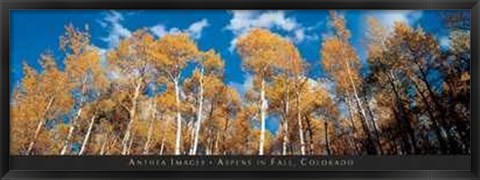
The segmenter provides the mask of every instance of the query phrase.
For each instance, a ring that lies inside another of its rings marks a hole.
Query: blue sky
[[[324,75],[320,64],[319,50],[323,38],[327,37],[331,31],[328,22],[328,11],[322,10],[278,11],[235,11],[213,10],[145,10],[137,11],[77,10],[14,10],[11,14],[11,76],[10,81],[11,89],[18,83],[22,76],[22,62],[26,62],[39,70],[38,56],[46,50],[52,51],[61,66],[63,56],[59,49],[59,38],[64,32],[65,25],[71,23],[79,28],[88,25],[94,45],[105,51],[115,46],[119,39],[127,37],[134,31],[140,28],[147,28],[159,38],[167,33],[184,32],[191,34],[195,39],[202,50],[214,49],[220,53],[225,60],[226,66],[226,83],[242,92],[251,85],[251,77],[241,69],[241,61],[234,49],[233,45],[237,37],[247,32],[252,28],[257,27],[267,28],[289,39],[297,45],[304,59],[312,65],[311,78],[317,78]],[[371,16],[377,17],[384,25],[389,26],[396,21],[404,21],[413,26],[421,26],[427,31],[435,34],[443,46],[448,46],[447,32],[443,25],[441,17],[442,11],[380,11],[348,10],[338,12],[346,17],[348,27],[352,33],[352,38],[351,42],[362,60],[366,58],[365,49],[366,45],[364,39],[367,27],[366,17]],[[275,133],[278,123],[268,123],[269,129]]]

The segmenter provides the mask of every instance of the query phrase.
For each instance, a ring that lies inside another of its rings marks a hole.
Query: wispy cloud
[[[168,28],[164,25],[162,24],[158,24],[154,26],[149,28],[152,33],[158,37],[162,37],[168,34],[183,33],[187,33],[195,39],[200,39],[202,34],[203,30],[210,25],[207,19],[202,19],[202,20],[192,23],[188,28],[184,29],[183,30],[176,27]]]
[[[97,21],[102,27],[107,29],[108,31],[108,36],[106,37],[100,38],[104,41],[108,43],[109,48],[111,48],[117,46],[121,39],[126,38],[131,36],[131,31],[125,27],[120,23],[124,20],[124,16],[119,12],[115,11],[110,11],[105,14],[105,15],[103,19]]]
[[[282,31],[287,33],[286,38],[290,40],[295,43],[300,43],[307,39],[315,39],[316,36],[310,35],[305,32],[312,30],[308,27],[305,27],[294,18],[286,16],[285,11],[260,11],[240,10],[236,10],[231,12],[232,14],[232,18],[226,28],[228,30],[229,30],[237,37],[241,36],[247,33],[254,28],[263,28],[273,30],[277,30]],[[234,50],[237,39],[238,38],[234,38],[231,42],[230,47],[230,51]]]
[[[399,22],[404,22],[411,25],[417,22],[423,15],[423,11],[411,10],[391,10],[393,11],[388,11],[388,13],[382,12],[377,13],[373,16],[377,18],[378,18],[382,24],[388,27],[393,27],[394,23]]]
[[[440,41],[440,46],[443,48],[449,48],[450,46],[451,41],[449,37],[447,36],[442,36],[441,38],[440,36],[439,43]]]
[[[108,30],[108,35],[100,39],[107,43],[108,43],[108,48],[112,48],[117,46],[122,39],[127,38],[131,36],[132,32],[121,23],[125,20],[125,16],[121,13],[117,11],[112,10],[105,13],[104,17],[96,21],[104,28]],[[162,24],[158,24],[154,26],[148,28],[153,34],[159,37],[162,37],[170,33],[187,33],[191,35],[195,39],[200,39],[202,34],[203,30],[210,25],[207,19],[202,19],[202,20],[192,23],[188,28],[184,29],[180,29],[176,27],[168,28]]]
[[[155,35],[159,37],[162,37],[169,33],[165,26],[163,24],[160,24],[156,25],[150,28],[150,31]]]
[[[232,82],[229,83],[229,86],[237,90],[237,93],[238,91],[241,96],[245,95],[248,90],[253,88],[253,75],[246,73],[244,76],[244,81],[242,83]]]
[[[196,38],[197,39],[201,38],[201,36],[203,29],[209,26],[208,20],[206,19],[201,19],[203,20],[194,23],[190,25],[187,31],[188,33],[192,35],[192,37]]]

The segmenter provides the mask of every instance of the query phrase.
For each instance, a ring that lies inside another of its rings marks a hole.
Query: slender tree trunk
[[[176,125],[177,123],[176,132],[175,151],[175,155],[179,155],[181,154],[180,150],[181,142],[181,135],[182,129],[181,131],[182,125],[182,119],[180,109],[180,96],[179,83],[177,78],[176,80],[174,80],[175,89],[176,111]]]
[[[160,151],[159,155],[163,155],[164,151],[165,143],[165,137],[162,137],[161,145],[160,150]]]
[[[195,129],[194,141],[193,148],[193,153],[192,151],[191,155],[196,155],[197,151],[198,142],[202,119],[203,103],[203,97],[204,99],[203,92],[203,76],[204,70],[202,67],[201,69],[199,82],[199,84],[200,82],[199,103],[197,111],[197,117]]]
[[[309,143],[309,154],[313,155],[314,151],[314,143],[313,138],[314,136],[310,118],[306,115],[304,117],[305,121],[307,124],[308,139]]]
[[[301,155],[305,155],[305,142],[303,126],[301,115],[300,108],[300,94],[297,88],[296,96],[297,108],[297,119],[299,134],[300,145]]]
[[[359,117],[363,118],[359,121],[361,121],[362,128],[364,132],[367,137],[367,141],[366,145],[367,153],[370,154],[375,154],[377,153],[375,147],[374,143],[375,144],[370,132],[367,123],[366,125],[366,120],[361,116]],[[348,103],[350,107],[348,108],[351,109],[353,112],[354,107],[353,109],[354,106],[351,101],[353,101],[354,100],[349,100]],[[347,90],[346,92],[347,94],[347,98],[350,98],[350,94]]]
[[[355,124],[354,120],[354,116],[353,112],[352,105],[348,97],[345,97],[345,100],[347,104],[347,108],[349,112],[350,116],[350,120],[352,125],[353,135],[353,144],[357,153],[357,154],[361,154],[361,151],[358,146],[356,140],[357,142],[358,135],[358,131]],[[348,94],[347,96],[349,96]]]
[[[266,84],[265,79],[262,79],[261,86],[261,110],[260,108],[261,114],[261,130],[259,146],[259,155],[264,155],[264,151],[265,135],[265,122],[266,118],[267,104],[265,94],[265,88]]]
[[[381,155],[384,154],[382,145],[381,144],[380,139],[380,135],[377,127],[377,123],[376,123],[374,115],[370,106],[368,102],[368,100],[365,96],[364,101],[365,99],[367,109],[371,118],[370,120],[373,127],[376,138],[375,139],[378,147],[379,152]]]
[[[129,111],[130,120],[127,126],[126,132],[122,141],[123,148],[122,153],[122,155],[126,155],[127,153],[128,147],[128,143],[130,139],[131,134],[131,130],[136,117],[137,101],[138,97],[140,96],[142,84],[142,79],[141,81],[140,79],[135,88],[134,94],[131,101],[132,105]]]
[[[149,153],[149,149],[151,142],[153,131],[154,124],[153,121],[154,123],[153,117],[149,124],[148,135],[147,134],[147,139],[144,146],[143,154],[146,155]]]
[[[104,139],[102,144],[101,149],[99,154],[101,155],[105,155],[105,151],[108,140],[108,136],[106,132],[104,135]]]
[[[91,118],[87,132],[87,134],[86,134],[82,143],[81,149],[80,150],[78,154],[79,155],[83,155],[85,151],[87,143],[88,143],[89,139],[90,138],[94,123],[96,118],[95,115]]]
[[[448,132],[448,131],[451,127],[450,124],[445,116],[445,112],[443,112],[443,106],[439,103],[431,86],[427,79],[427,74],[422,68],[418,62],[416,62],[421,73],[422,77],[420,78],[424,83],[427,89],[429,97],[430,97],[435,106],[436,111],[438,112],[439,118],[441,122],[443,127],[446,127],[447,130],[446,134],[449,145],[450,150],[454,153],[458,153],[459,151],[457,142],[453,136],[452,133]]]
[[[328,123],[326,122],[324,122],[324,127],[325,137],[325,141],[326,145],[327,155],[331,155],[330,145],[329,145],[328,130]]]
[[[282,151],[282,155],[287,155],[287,146],[289,142],[288,133],[289,133],[288,130],[288,123],[286,118],[284,118],[283,129],[284,132],[283,136]]]
[[[223,129],[222,138],[221,143],[222,141],[222,149],[224,155],[225,153],[227,148],[226,145],[228,131],[229,123],[230,120],[228,114],[227,117],[225,119],[225,125]]]
[[[390,84],[394,93],[395,97],[394,113],[398,110],[400,114],[401,115],[396,115],[397,122],[399,123],[402,128],[402,129],[406,129],[408,132],[406,133],[402,132],[402,138],[405,143],[405,146],[409,148],[409,152],[411,152],[411,154],[416,154],[415,151],[417,151],[417,147],[415,144],[416,140],[414,139],[415,135],[415,133],[413,129],[407,119],[408,117],[404,114],[407,114],[404,109],[403,104],[404,104],[400,94],[397,88],[397,81],[394,73],[391,69],[387,75],[389,84]],[[419,92],[417,88],[416,88],[418,93]]]
[[[72,123],[69,128],[69,131],[65,140],[64,143],[63,147],[60,153],[60,155],[65,155],[67,153],[69,145],[69,143],[73,135],[74,129],[76,125],[76,121],[78,121],[78,119],[81,115],[82,111],[82,108],[80,108],[77,112],[76,116],[73,118],[71,123]]]
[[[435,133],[437,137],[438,142],[439,140],[440,149],[443,154],[447,154],[448,153],[449,145],[448,140],[445,139],[441,132],[443,127],[441,126],[435,117],[434,112],[431,110],[430,105],[426,96],[421,92],[418,84],[414,81],[412,81],[415,87],[417,94],[419,94],[422,100],[426,106],[427,112],[431,121],[434,129],[435,129]]]
[[[131,153],[131,149],[133,145],[134,136],[131,137],[133,138],[130,138],[128,145],[128,147],[126,155],[130,155]]]
[[[215,138],[213,151],[214,153],[214,155],[218,155],[219,153],[219,144],[220,136],[220,132],[217,132]]]
[[[60,155],[62,155],[66,154],[70,145],[71,138],[72,138],[76,123],[80,117],[83,109],[84,97],[85,93],[87,76],[86,75],[83,79],[81,87],[81,91],[80,106],[79,110],[78,110],[76,115],[72,120],[70,126],[69,131],[63,145],[63,147],[60,153]]]
[[[193,147],[195,136],[195,127],[196,122],[194,121],[190,122],[188,122],[186,126],[188,131],[189,130],[190,130],[189,134],[190,138],[189,137],[190,141],[188,145],[189,147],[188,155],[191,155],[193,152]]]
[[[49,101],[39,122],[36,129],[32,140],[30,143],[26,153],[27,155],[31,155],[30,154],[35,144],[38,139],[38,137],[42,129],[42,128],[45,124],[48,113],[50,111],[51,107],[53,104],[55,98],[53,96]]]
[[[358,93],[357,88],[354,81],[352,77],[350,64],[346,58],[343,58],[346,66],[347,74],[348,79],[353,90],[353,92],[354,98],[359,109],[364,122],[362,123],[364,126],[364,130],[366,130],[366,134],[367,134],[369,138],[369,143],[368,141],[369,146],[373,146],[374,149],[370,148],[366,148],[369,149],[369,154],[377,154],[376,149],[374,144],[375,144],[371,136],[371,133],[368,127],[368,124],[366,124],[367,118],[365,111],[363,107],[362,102],[359,97]],[[341,43],[343,44],[343,40],[340,38],[338,39],[341,39]],[[342,51],[344,54],[344,50],[342,47]]]
[[[363,118],[364,123],[365,127],[364,128],[369,137],[370,144],[374,146],[374,142],[371,136],[371,133],[369,128],[367,124],[366,125],[367,118],[366,113],[362,104],[362,102],[360,98],[359,97],[356,85],[355,84],[351,75],[350,68],[350,66],[348,62],[345,62],[345,63],[347,67],[347,75],[349,79],[349,81],[352,87],[353,91],[354,98],[356,102],[357,106],[360,110],[361,115]],[[376,149],[374,151],[372,148],[371,152],[377,154]]]
[[[287,78],[287,82],[284,84],[285,88],[285,104],[284,109],[283,124],[283,128],[284,132],[283,137],[282,151],[282,155],[286,155],[287,153],[287,147],[289,143],[289,130],[288,121],[290,104],[289,99],[290,93],[289,95],[288,80]]]
[[[151,100],[150,105],[150,111],[151,119],[149,123],[149,127],[147,137],[147,139],[145,143],[144,148],[143,154],[145,155],[149,153],[149,150],[153,133],[154,127],[155,118],[156,114],[156,105],[154,101],[155,100]]]
[[[211,137],[212,135],[212,131],[211,129],[209,130],[208,131],[206,143],[204,146],[205,146],[205,151],[206,155],[210,155],[211,153],[211,145],[212,141]],[[208,118],[206,119],[211,119],[213,115],[214,107],[214,102],[216,102],[216,97],[213,98],[215,99],[211,101],[210,105],[210,109],[208,114]]]

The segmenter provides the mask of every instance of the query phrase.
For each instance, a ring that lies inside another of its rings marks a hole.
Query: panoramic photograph
[[[21,156],[169,156],[344,156],[471,155],[470,63],[471,59],[470,10],[222,10],[11,10],[10,15],[10,154]]]

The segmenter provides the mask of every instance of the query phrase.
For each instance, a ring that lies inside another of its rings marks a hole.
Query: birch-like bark
[[[357,88],[354,81],[352,77],[350,64],[346,58],[344,58],[344,64],[345,62],[347,72],[347,76],[351,86],[352,86],[354,98],[358,107],[360,110],[361,116],[363,117],[364,123],[366,123],[368,119],[367,118],[366,113],[362,104],[362,102],[360,98],[359,97]],[[367,125],[365,128],[366,132],[370,138],[369,137],[369,141],[373,141],[371,138],[371,133],[369,128],[367,123]],[[345,54],[343,51],[344,51],[342,47],[342,52]],[[342,44],[344,43],[342,42],[341,42]],[[373,144],[372,142],[371,144]],[[376,149],[375,150],[376,152]]]
[[[77,112],[76,116],[72,119],[71,125],[70,125],[68,134],[64,142],[63,148],[62,149],[60,153],[60,155],[65,155],[67,152],[69,145],[69,143],[73,135],[73,132],[76,125],[76,122],[81,115],[82,111],[83,108],[80,108]]]
[[[175,89],[176,111],[176,125],[177,123],[176,132],[175,151],[175,155],[179,155],[181,154],[180,150],[181,140],[181,133],[182,123],[182,119],[180,111],[180,95],[179,84],[178,79],[175,79],[174,82]]]
[[[82,143],[81,149],[80,150],[78,154],[79,155],[83,155],[85,151],[87,143],[88,143],[89,139],[90,138],[94,123],[96,118],[95,115],[91,118],[87,132],[87,134],[86,134]]]
[[[122,141],[123,148],[122,153],[122,155],[126,155],[127,153],[128,147],[128,143],[130,139],[131,134],[131,130],[135,119],[137,106],[137,100],[140,94],[142,83],[142,79],[141,81],[140,79],[135,88],[134,95],[132,98],[132,105],[129,111],[130,120],[127,126],[126,132]]]
[[[103,142],[101,147],[100,154],[101,155],[105,155],[105,151],[108,140],[107,132],[106,134],[105,132]]]
[[[41,118],[43,119],[40,119],[34,134],[34,136],[31,142],[30,143],[26,153],[27,155],[31,155],[30,154],[37,140],[43,126],[44,126],[46,119],[46,117],[50,109],[53,104],[54,100],[54,97],[51,97],[49,101],[46,108],[45,109],[42,117]]]
[[[149,123],[149,127],[148,132],[147,139],[144,146],[143,154],[146,155],[149,153],[149,145],[150,147],[153,132],[154,122],[154,117],[152,117]]]
[[[204,89],[203,88],[203,76],[204,70],[202,67],[201,69],[199,83],[200,83],[199,102],[198,108],[197,111],[197,118],[196,122],[194,140],[193,149],[191,155],[196,155],[197,151],[198,143],[200,128],[202,120],[203,102],[204,95],[203,94]]]
[[[349,81],[353,89],[354,97],[356,101],[357,105],[359,108],[362,116],[365,121],[367,120],[367,118],[366,113],[362,104],[362,102],[360,98],[359,97],[357,89],[355,84],[351,75],[350,68],[350,66],[348,62],[345,62],[345,63],[347,67],[347,75],[349,79]],[[370,129],[369,132],[367,133],[370,133]]]
[[[326,147],[327,155],[331,155],[330,144],[329,144],[328,129],[328,123],[326,122],[324,122],[324,126],[325,138]]]
[[[282,150],[282,155],[287,155],[287,147],[289,139],[288,138],[288,124],[287,119],[283,120],[285,121],[283,125],[284,133],[283,137]]]
[[[131,153],[131,149],[133,145],[133,139],[135,138],[131,137],[133,138],[130,138],[128,145],[127,152],[126,150],[126,155],[130,155]]]
[[[265,135],[265,121],[266,117],[267,105],[265,94],[265,83],[266,83],[264,79],[262,79],[261,86],[261,109],[260,107],[261,115],[261,130],[259,146],[259,155],[264,155],[264,151]]]
[[[288,128],[289,128],[288,125],[289,105],[289,95],[288,80],[287,83],[285,85],[286,92],[285,94],[285,98],[284,115],[283,129],[284,131],[282,149],[282,155],[286,155],[287,153],[287,147],[289,142],[288,133],[289,133]]]
[[[162,137],[161,145],[159,155],[163,155],[164,151],[165,143],[165,139],[166,138]]]
[[[60,155],[64,155],[67,153],[71,138],[72,138],[76,123],[80,117],[83,109],[84,97],[87,77],[86,75],[83,79],[81,86],[81,91],[80,106],[79,110],[78,110],[76,115],[72,120],[72,122],[71,122],[68,134],[64,142],[63,147],[60,153]]]
[[[304,136],[303,125],[301,115],[300,109],[299,107],[300,101],[299,97],[300,95],[298,91],[298,89],[296,93],[297,109],[297,117],[299,133],[300,147],[301,151],[301,155],[305,155],[306,150],[305,149],[305,140]]]
[[[349,98],[350,95],[349,94],[347,90],[347,97],[345,97],[345,100],[347,104],[347,108],[349,112],[350,116],[350,120],[352,125],[353,134],[353,138],[348,138],[351,140],[353,140],[353,144],[355,148],[356,153],[359,154],[360,154],[361,151],[360,150],[358,147],[357,143],[356,143],[358,131],[355,124],[353,110],[353,106],[350,101]]]

